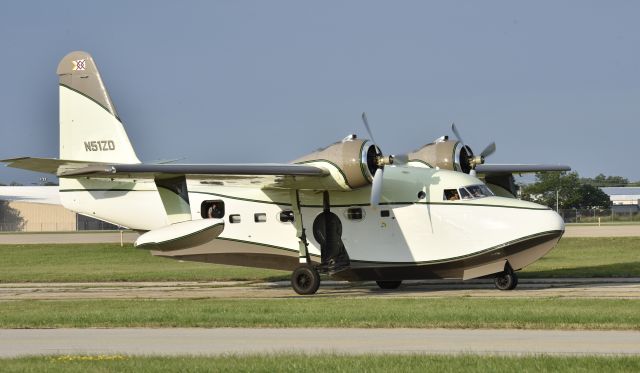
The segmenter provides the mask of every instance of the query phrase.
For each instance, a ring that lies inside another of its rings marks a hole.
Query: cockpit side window
[[[467,200],[485,197],[492,196],[495,194],[485,185],[481,184],[482,185],[474,185],[463,187],[458,188],[460,189],[445,189],[443,193],[443,200],[448,201]]]
[[[445,189],[444,192],[443,199],[445,200],[452,201],[459,200],[460,198],[460,194],[459,196],[458,190],[454,189]]]
[[[466,200],[468,199],[472,199],[473,197],[470,193],[466,188],[460,188],[460,195],[463,197],[461,198]]]
[[[473,197],[474,198],[480,198],[490,196],[494,195],[493,194],[485,185],[474,185],[466,187]]]

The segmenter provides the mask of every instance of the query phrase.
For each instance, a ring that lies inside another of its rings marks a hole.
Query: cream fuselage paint
[[[463,173],[425,168],[405,167],[386,167],[381,206],[374,210],[369,204],[369,186],[352,191],[335,191],[330,193],[331,211],[340,218],[342,225],[342,239],[353,265],[399,265],[447,262],[454,258],[466,258],[492,249],[499,253],[501,247],[547,232],[556,232],[554,244],[564,229],[563,221],[554,211],[539,205],[511,198],[487,197],[471,200],[443,201],[443,190],[482,183],[479,179]],[[197,180],[189,180],[188,185],[192,219],[202,219],[200,208],[204,200],[223,200],[225,207],[225,228],[209,252],[206,245],[161,254],[188,259],[190,255],[201,255],[209,253],[224,254],[224,246],[220,241],[233,242],[235,254],[245,246],[248,253],[259,253],[262,248],[271,255],[297,256],[299,243],[293,223],[279,221],[280,212],[291,209],[288,190],[268,189],[207,184]],[[166,226],[169,222],[153,181],[119,181],[84,179],[62,180],[61,181],[61,198],[66,208],[139,230],[151,230]],[[300,191],[301,213],[309,244],[309,253],[317,259],[320,255],[320,246],[312,234],[313,222],[322,211],[322,192]],[[543,249],[538,249],[534,255],[519,255],[516,260],[518,268],[528,265],[546,253],[553,245]],[[356,221],[348,219],[346,212],[351,207],[363,208],[364,219]],[[254,214],[266,214],[266,222],[257,222]],[[229,215],[240,215],[240,223],[230,223]],[[389,217],[380,216],[383,209],[389,211]],[[424,192],[424,199],[417,195]]]

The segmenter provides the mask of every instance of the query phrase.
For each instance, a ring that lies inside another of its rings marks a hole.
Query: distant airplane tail
[[[60,109],[60,159],[69,160],[129,164],[140,163],[130,142],[122,123],[117,115],[115,108],[103,83],[96,65],[90,54],[80,51],[68,53],[60,62],[56,71],[59,77]]]

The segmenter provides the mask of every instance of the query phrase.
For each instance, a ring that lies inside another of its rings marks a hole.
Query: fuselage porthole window
[[[208,219],[215,218],[220,219],[224,217],[225,213],[225,208],[224,201],[220,200],[206,200],[201,203],[201,217],[204,219]]]
[[[284,223],[293,222],[295,220],[293,211],[289,210],[283,210],[285,211],[281,211],[278,215],[278,219],[279,221]]]
[[[365,215],[364,210],[360,207],[350,207],[352,208],[348,208],[345,212],[346,218],[349,220],[356,221],[360,221],[364,219]]]
[[[232,223],[240,223],[241,221],[241,216],[238,214],[233,214],[229,216],[229,222]]]
[[[266,217],[266,213],[255,213],[254,216],[254,222],[259,223],[263,223],[267,221]]]

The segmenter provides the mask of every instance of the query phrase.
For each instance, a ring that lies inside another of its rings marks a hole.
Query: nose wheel
[[[518,284],[518,277],[516,273],[508,266],[507,270],[499,275],[494,279],[495,287],[500,290],[512,290],[516,288]]]
[[[320,276],[317,270],[313,266],[307,265],[302,265],[295,269],[292,275],[291,279],[291,283],[293,290],[297,293],[301,295],[311,295],[316,293],[319,287],[320,283]]]

